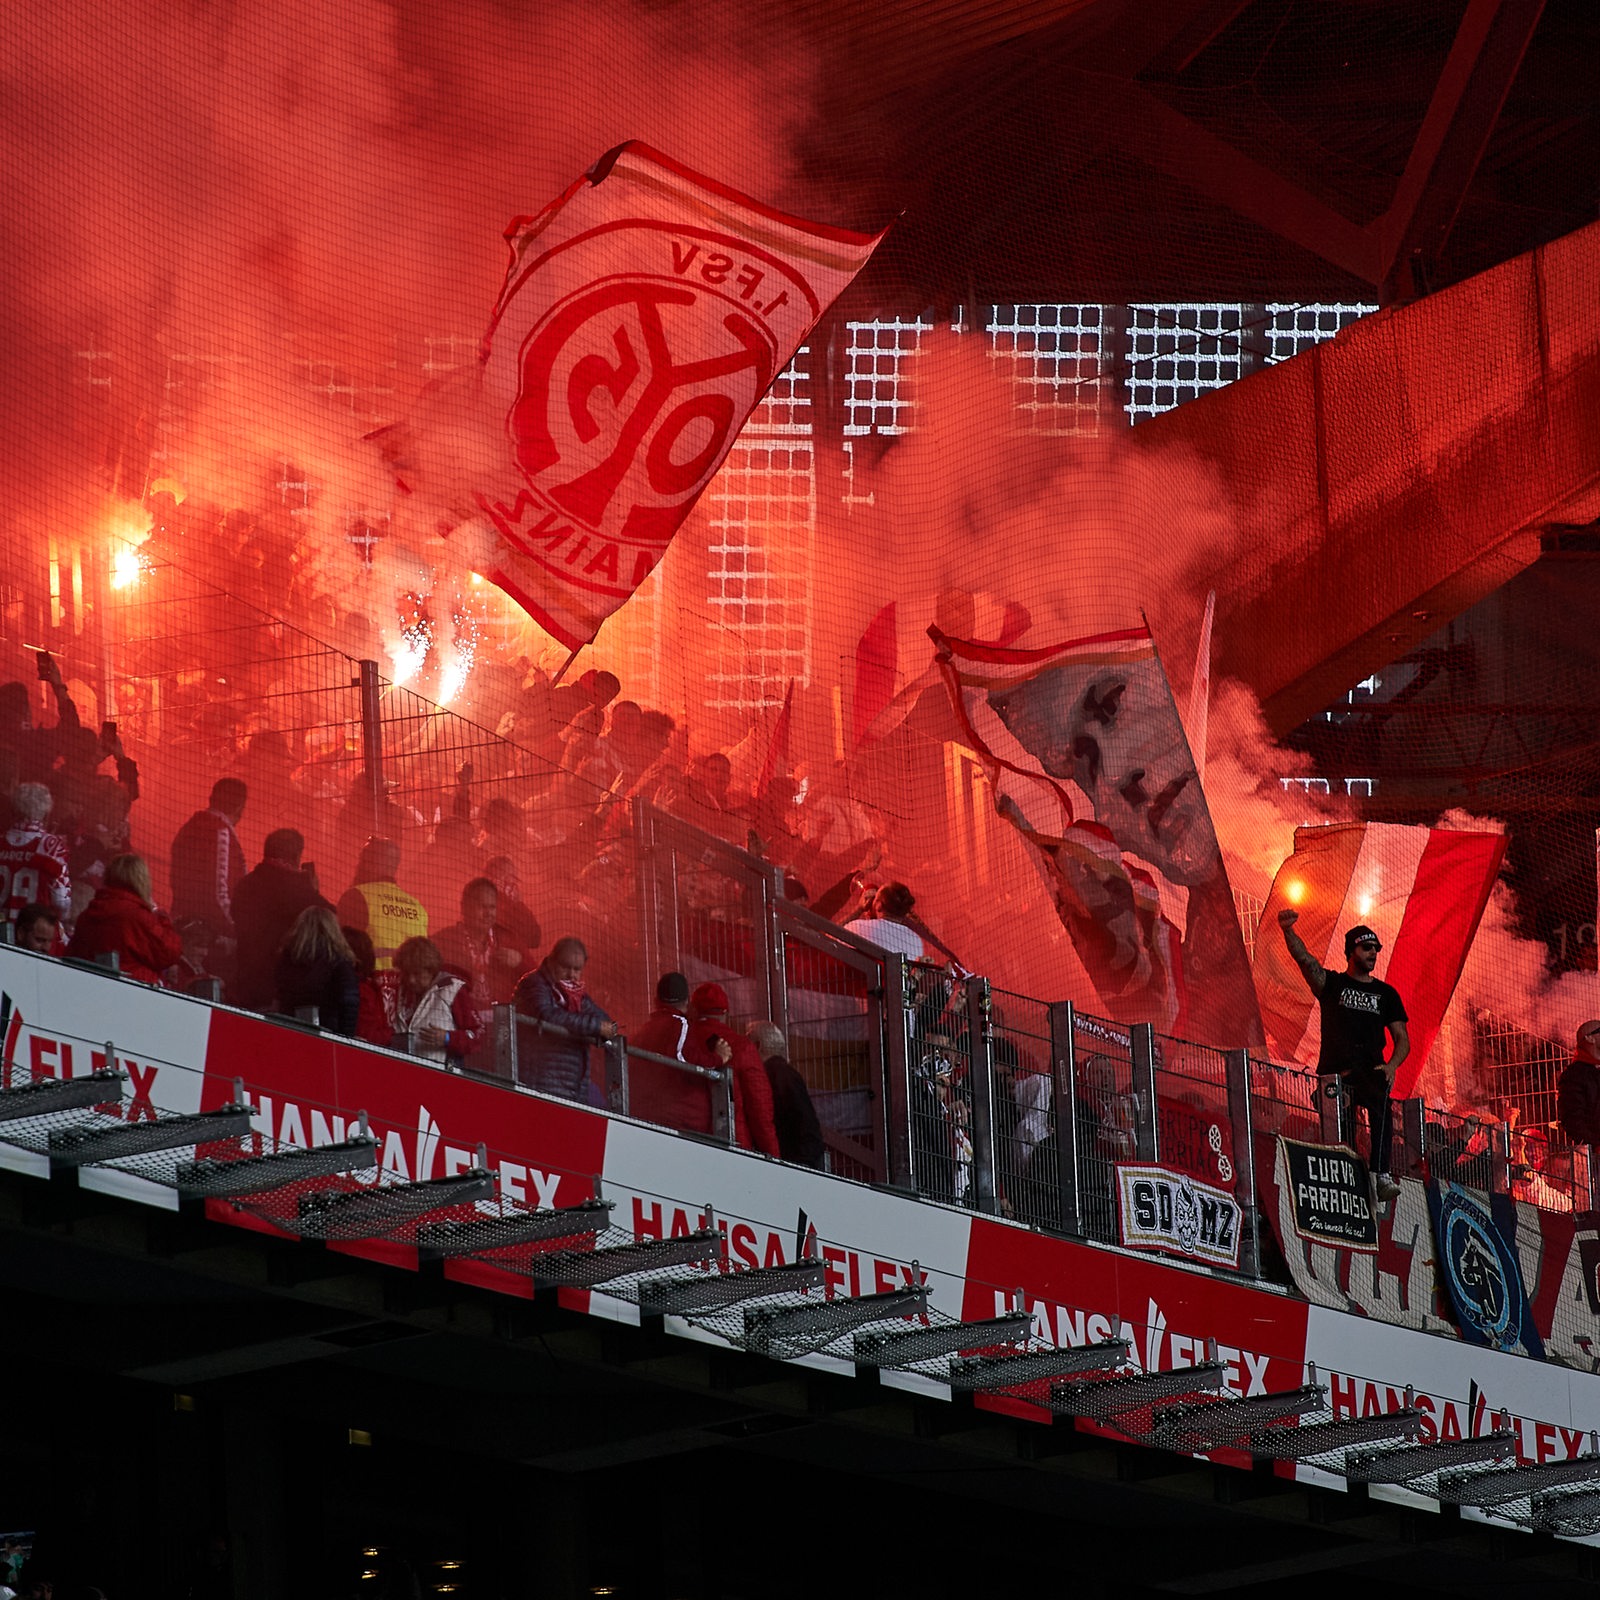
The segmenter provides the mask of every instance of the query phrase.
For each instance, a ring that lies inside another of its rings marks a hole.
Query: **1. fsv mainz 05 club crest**
[[[533,272],[590,280],[554,304],[516,350],[516,397],[505,420],[515,459],[530,492],[514,505],[484,504],[509,542],[571,583],[624,596],[650,573],[690,505],[722,461],[745,418],[765,393],[777,370],[781,347],[770,319],[792,305],[812,315],[810,289],[778,259],[718,234],[636,223],[578,238],[546,258]],[[606,268],[622,249],[639,268],[607,282]],[[528,282],[518,292],[537,295],[538,283]]]
[[[498,435],[472,470],[471,498],[492,538],[465,553],[562,642],[577,649],[649,574],[753,411],[822,313],[866,261],[878,239],[785,216],[635,143],[612,152],[543,214],[514,224],[507,236],[513,258],[485,345],[478,418]],[[447,483],[442,498],[455,509],[462,502]]]

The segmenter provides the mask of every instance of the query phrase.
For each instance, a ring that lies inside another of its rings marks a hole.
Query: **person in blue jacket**
[[[598,1105],[603,1101],[592,1085],[589,1070],[590,1045],[618,1038],[619,1027],[588,994],[583,975],[588,956],[582,941],[569,935],[557,940],[540,966],[522,977],[515,990],[514,1007],[518,1016],[562,1031],[548,1031],[524,1024],[518,1026],[517,1081],[527,1088]]]

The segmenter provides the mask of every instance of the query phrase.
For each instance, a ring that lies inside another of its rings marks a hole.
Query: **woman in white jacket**
[[[431,940],[416,936],[401,943],[394,958],[397,981],[385,987],[385,1001],[395,1047],[408,1049],[411,1054],[459,1068],[464,1058],[478,1046],[485,1021],[473,1005],[465,979],[442,971],[441,953]]]

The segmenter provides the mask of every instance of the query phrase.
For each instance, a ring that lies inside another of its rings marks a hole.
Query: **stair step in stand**
[[[854,1336],[854,1359],[858,1364],[898,1369],[974,1350],[1025,1343],[1032,1331],[1031,1313],[1020,1310],[986,1320],[907,1330],[862,1330]]]
[[[1592,1453],[1571,1460],[1503,1467],[1480,1472],[1457,1470],[1440,1474],[1434,1494],[1441,1502],[1487,1509],[1562,1485],[1600,1483],[1600,1454]],[[1591,1451],[1595,1451],[1595,1440],[1591,1434]]]
[[[642,1313],[655,1316],[677,1315],[693,1317],[730,1309],[746,1301],[777,1293],[799,1292],[822,1286],[826,1278],[826,1263],[808,1258],[792,1264],[716,1274],[687,1281],[650,1282],[640,1285],[639,1304]]]
[[[509,1213],[501,1216],[450,1220],[423,1224],[417,1229],[416,1241],[427,1259],[456,1258],[522,1245],[531,1245],[595,1235],[608,1228],[615,1201],[591,1200],[570,1207]]]
[[[261,1194],[304,1180],[372,1169],[378,1162],[377,1142],[365,1134],[343,1141],[305,1149],[292,1149],[230,1160],[206,1158],[178,1165],[175,1182],[181,1199],[229,1198]]]
[[[1269,1426],[1252,1435],[1249,1442],[1251,1453],[1263,1459],[1282,1460],[1301,1460],[1378,1442],[1413,1438],[1422,1424],[1422,1413],[1410,1406],[1377,1416],[1344,1419],[1293,1426]]]
[[[1227,1373],[1223,1363],[1214,1360],[1165,1371],[1108,1375],[1100,1378],[1069,1379],[1053,1384],[1047,1404],[1057,1412],[1094,1421],[1111,1422],[1164,1400],[1219,1391]]]
[[[1129,1352],[1129,1339],[1120,1337],[1080,1347],[1063,1347],[1020,1353],[960,1358],[951,1361],[948,1380],[953,1390],[986,1392],[1009,1389],[1029,1382],[1091,1372],[1111,1372],[1126,1362]]]
[[[928,1288],[919,1282],[916,1287],[855,1297],[842,1296],[794,1306],[748,1306],[743,1314],[746,1347],[758,1352],[785,1340],[809,1340],[825,1344],[868,1323],[928,1314]],[[913,1263],[913,1277],[921,1276]]]
[[[480,1166],[459,1174],[416,1182],[368,1186],[352,1190],[323,1190],[299,1196],[296,1218],[283,1224],[304,1237],[345,1242],[380,1239],[430,1212],[494,1198],[498,1187],[496,1175]]]
[[[1503,1459],[1516,1454],[1517,1435],[1503,1424],[1490,1433],[1467,1439],[1401,1446],[1392,1450],[1351,1452],[1346,1458],[1343,1474],[1351,1483],[1408,1484],[1434,1473],[1471,1464]]]
[[[119,1069],[106,1068],[83,1077],[42,1079],[28,1084],[0,1091],[0,1123],[19,1121],[76,1109],[86,1109],[123,1100],[127,1075]]]
[[[1197,1454],[1251,1440],[1256,1434],[1289,1418],[1326,1407],[1328,1390],[1315,1382],[1312,1368],[1313,1381],[1292,1390],[1246,1398],[1182,1401],[1161,1409],[1153,1415],[1149,1439],[1163,1446]]]
[[[215,1111],[194,1114],[163,1116],[154,1121],[122,1123],[100,1128],[68,1128],[51,1131],[48,1142],[48,1154],[52,1164],[74,1168],[248,1135],[251,1130],[251,1108],[238,1103]]]
[[[723,1243],[721,1233],[713,1227],[678,1238],[641,1240],[589,1250],[553,1251],[533,1259],[532,1274],[536,1288],[600,1288],[616,1279],[678,1266],[702,1264],[720,1258]]]

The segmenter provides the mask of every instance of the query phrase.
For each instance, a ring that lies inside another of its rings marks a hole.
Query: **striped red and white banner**
[[[1294,850],[1276,874],[1256,943],[1254,973],[1264,1026],[1276,1054],[1313,1063],[1320,1041],[1320,1021],[1315,1001],[1275,925],[1278,912],[1291,906],[1300,913],[1297,930],[1313,955],[1332,971],[1345,969],[1343,933],[1359,923],[1373,928],[1383,944],[1375,974],[1398,989],[1408,1011],[1411,1052],[1392,1089],[1397,1096],[1412,1094],[1424,1068],[1504,855],[1503,834],[1399,825],[1352,823],[1296,829]]]

